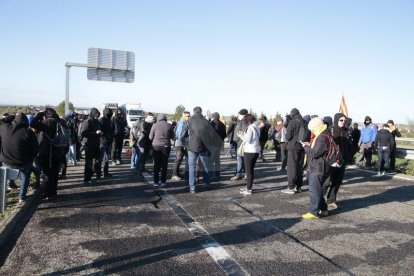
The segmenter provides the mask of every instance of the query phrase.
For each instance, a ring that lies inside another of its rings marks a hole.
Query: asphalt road
[[[344,183],[339,193],[339,208],[325,218],[307,221],[301,219],[301,215],[307,212],[309,198],[306,185],[303,193],[288,196],[279,192],[286,184],[286,174],[274,170],[279,163],[258,161],[253,196],[243,196],[237,191],[244,186],[244,181],[228,181],[235,171],[235,161],[222,155],[223,181],[214,183],[214,190],[204,191],[202,185],[197,186],[198,193],[191,195],[185,182],[169,182],[167,188],[154,190],[151,185],[152,177],[147,173],[147,182],[137,182],[130,179],[129,164],[109,168],[115,177],[101,181],[93,186],[84,186],[82,182],[83,166],[69,167],[68,179],[59,183],[59,195],[55,201],[40,203],[22,232],[0,271],[0,275],[104,275],[108,274],[125,275],[344,275],[414,275],[414,180],[388,177],[374,177],[372,173],[354,168],[347,169]]]

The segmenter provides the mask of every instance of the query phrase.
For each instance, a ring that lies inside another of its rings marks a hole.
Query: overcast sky
[[[87,80],[85,68],[71,68],[70,100],[76,106],[100,106],[105,102],[131,103],[140,102],[145,110],[160,112],[173,113],[177,105],[182,104],[189,110],[198,105],[205,110],[216,111],[225,115],[235,114],[242,108],[251,108],[258,113],[262,111],[270,116],[278,112],[285,113],[296,107],[304,114],[332,115],[338,111],[342,93],[345,93],[350,117],[361,122],[366,115],[372,116],[374,122],[384,122],[392,118],[398,123],[405,123],[407,118],[414,119],[414,1],[359,1],[319,1],[315,0],[295,1],[193,1],[103,1],[53,1],[37,1],[0,0],[0,104],[57,104],[65,98],[65,62],[87,63],[87,50],[91,47],[131,51],[135,53],[135,83],[116,83]]]

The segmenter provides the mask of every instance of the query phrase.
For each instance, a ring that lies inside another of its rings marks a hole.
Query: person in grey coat
[[[168,123],[164,114],[158,114],[157,121],[152,127],[148,138],[152,141],[154,161],[154,187],[156,188],[160,186],[159,179],[159,175],[161,171],[161,185],[162,187],[166,186],[168,159],[170,154],[171,146],[171,139],[174,139],[174,134],[172,125]]]

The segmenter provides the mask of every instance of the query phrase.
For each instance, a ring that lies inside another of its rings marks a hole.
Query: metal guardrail
[[[414,160],[414,149],[402,148],[397,148],[396,151],[396,157],[405,159]]]
[[[15,180],[18,178],[19,174],[19,170],[9,168],[9,167],[2,166],[1,168],[0,166],[0,213],[4,213],[6,206],[6,198],[7,180]]]

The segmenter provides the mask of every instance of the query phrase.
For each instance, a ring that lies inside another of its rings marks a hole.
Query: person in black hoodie
[[[57,194],[58,178],[62,154],[61,149],[53,146],[53,140],[56,136],[58,125],[60,121],[59,117],[54,109],[50,108],[46,108],[45,110],[37,113],[34,117],[31,123],[32,128],[40,132],[38,137],[39,143],[39,164],[45,176],[43,196],[46,200],[54,198]]]
[[[346,166],[351,159],[352,153],[352,145],[349,134],[349,130],[346,126],[346,122],[347,118],[343,113],[335,113],[332,128],[328,130],[332,135],[336,144],[338,145],[341,155],[341,162],[340,167],[331,167],[329,181],[327,180],[324,185],[324,194],[326,194],[328,206],[330,209],[334,209],[338,208],[336,203],[336,199],[339,188],[342,184]]]
[[[110,177],[113,175],[109,173],[109,161],[111,157],[111,151],[114,138],[114,126],[112,121],[113,111],[109,108],[105,107],[103,111],[103,116],[99,120],[101,128],[102,134],[100,138],[100,162],[103,169],[104,177]]]
[[[304,123],[301,115],[298,109],[293,108],[290,113],[290,118],[291,118],[287,127],[286,134],[288,155],[287,164],[287,171],[288,187],[280,192],[288,194],[293,194],[301,192],[301,188],[303,183],[303,168],[304,152],[303,148],[301,144],[301,140],[305,137],[305,132]]]
[[[123,144],[123,140],[124,140],[126,134],[126,130],[127,122],[124,114],[121,108],[117,108],[115,115],[112,118],[113,123],[114,127],[114,140],[112,152],[112,160],[113,164],[119,165],[122,164],[121,156]]]
[[[215,148],[214,152],[210,152],[209,163],[209,168],[211,177],[211,181],[219,181],[220,179],[220,155],[222,147],[224,140],[226,136],[226,128],[224,124],[219,120],[220,116],[219,113],[216,112],[212,114],[212,120],[210,123],[213,128],[220,137],[222,142],[222,144],[219,146]]]
[[[31,171],[33,160],[37,156],[39,149],[39,145],[36,137],[33,131],[29,127],[28,119],[24,113],[19,113],[12,123],[5,123],[0,126],[0,142],[1,146],[0,155],[0,160],[3,164],[3,165],[14,169],[19,170],[21,182],[20,186],[19,197],[20,202],[25,200],[30,178]]]
[[[390,164],[389,169],[390,171],[394,171],[395,169],[395,163],[396,155],[395,157],[397,143],[396,145],[395,141],[395,137],[401,137],[401,134],[397,127],[394,125],[394,121],[392,120],[388,120],[387,124],[390,131],[394,139],[394,146],[395,147],[391,148],[390,155]]]
[[[84,181],[85,184],[93,184],[96,182],[91,179],[95,171],[97,178],[101,178],[100,147],[100,138],[103,134],[100,124],[98,120],[100,114],[97,108],[91,108],[88,119],[82,123],[80,132],[85,151],[85,158]]]
[[[395,147],[395,139],[391,133],[388,124],[384,124],[382,130],[381,128],[378,132],[374,143],[377,149],[377,153],[378,157],[377,166],[378,172],[377,176],[385,175],[389,170],[390,166],[390,154],[391,150]]]

